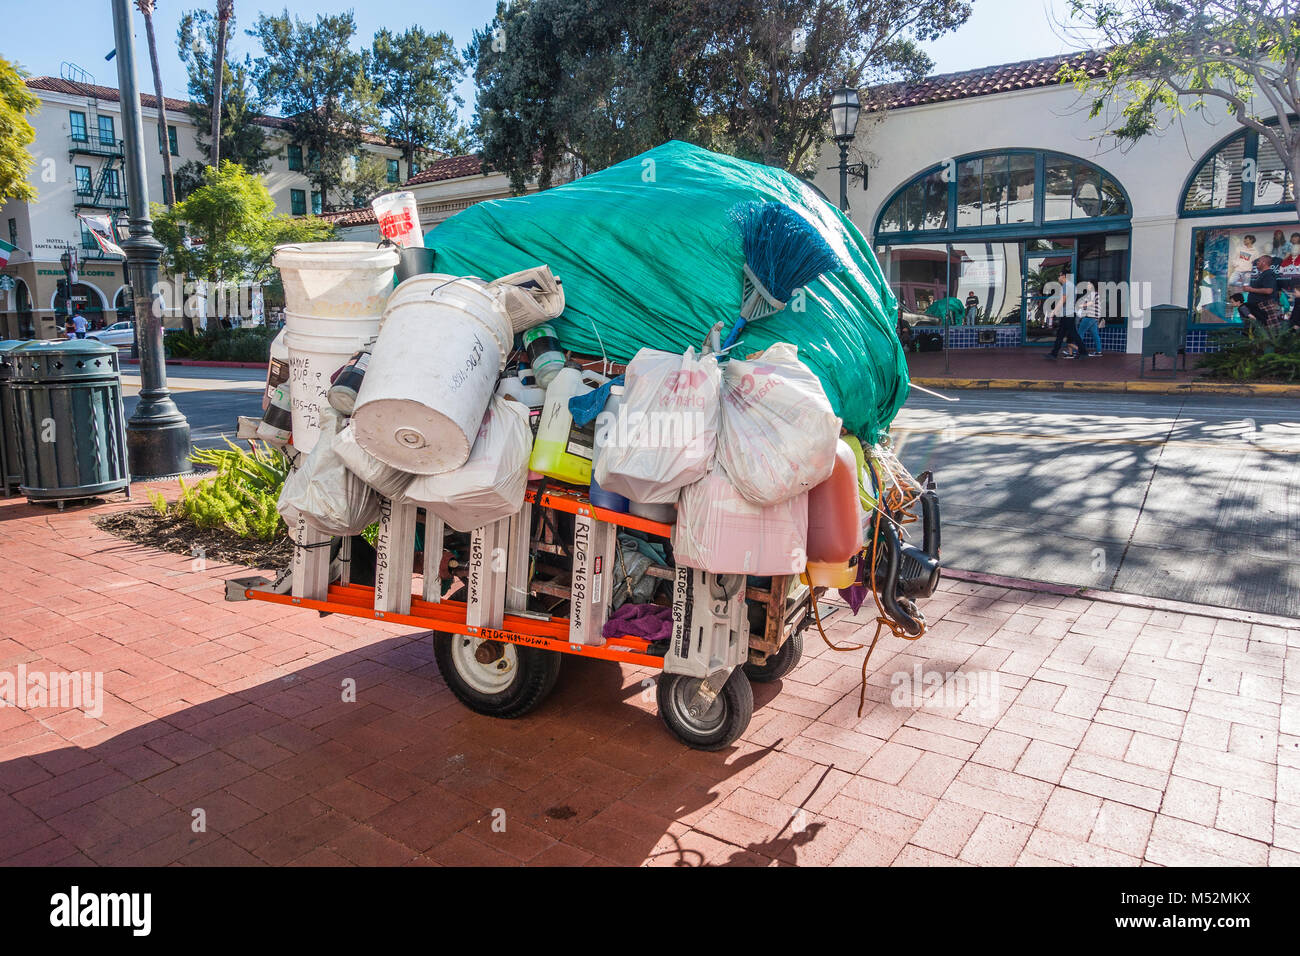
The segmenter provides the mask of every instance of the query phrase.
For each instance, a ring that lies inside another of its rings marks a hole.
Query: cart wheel
[[[502,718],[514,718],[524,715],[540,704],[554,688],[560,669],[560,654],[542,649],[525,647],[509,643],[488,641],[469,635],[434,633],[434,655],[439,670],[452,693],[464,704],[477,713]],[[480,662],[480,645],[489,645],[487,651],[499,653],[496,658],[486,663]]]
[[[748,662],[743,665],[744,672],[752,682],[767,683],[779,680],[792,671],[800,662],[803,651],[803,629],[796,629],[787,639],[776,654],[769,654],[762,666]]]
[[[740,668],[735,668],[710,708],[697,717],[690,716],[689,709],[701,683],[701,678],[664,674],[660,676],[657,688],[657,703],[662,718],[670,731],[685,744],[697,750],[715,751],[730,745],[742,735],[751,720],[754,705],[752,689],[748,679]]]

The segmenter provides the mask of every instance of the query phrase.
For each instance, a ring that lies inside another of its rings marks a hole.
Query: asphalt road
[[[943,559],[950,567],[1275,614],[1300,617],[1300,405],[1288,399],[953,391],[951,403],[914,391],[893,425],[901,458],[914,474],[931,468],[939,484],[943,518]]]
[[[261,396],[266,376],[265,370],[197,367],[175,367],[169,370],[168,384],[177,405],[190,422],[192,443],[196,448],[225,447],[223,435],[234,439],[239,415],[258,416],[262,415]],[[129,419],[135,407],[140,380],[138,374],[129,365],[122,373],[125,412]]]

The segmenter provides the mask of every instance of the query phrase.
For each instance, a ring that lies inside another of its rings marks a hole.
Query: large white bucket
[[[358,445],[385,464],[417,475],[441,474],[459,467],[466,462],[492,395],[504,359],[495,312],[464,308],[466,300],[457,294],[448,299],[418,296],[390,306],[355,403],[352,424]]]
[[[294,447],[305,453],[311,451],[319,437],[321,410],[329,404],[327,396],[331,376],[348,361],[350,357],[378,333],[379,318],[357,319],[333,319],[286,312],[285,342],[289,351],[289,377],[293,439]]]
[[[376,246],[365,242],[321,242],[279,246],[274,253],[273,264],[280,270],[285,294],[286,310],[302,315],[324,317],[364,317],[381,315],[393,287],[394,270],[400,258],[396,248]]]
[[[393,310],[413,304],[427,305],[436,304],[437,308],[428,310],[424,313],[432,321],[469,321],[478,323],[488,330],[497,341],[500,352],[500,365],[498,372],[502,371],[513,346],[514,331],[507,313],[498,304],[496,296],[486,288],[486,283],[475,277],[461,277],[432,273],[414,276],[401,282],[392,292],[381,325]],[[451,312],[461,312],[460,319],[452,318]]]

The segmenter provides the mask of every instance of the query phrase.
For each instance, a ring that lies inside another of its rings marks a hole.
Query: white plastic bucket
[[[496,296],[486,288],[486,283],[476,277],[461,277],[432,273],[412,277],[399,284],[390,296],[382,323],[387,321],[389,314],[399,308],[414,306],[435,306],[424,313],[432,321],[469,321],[478,323],[490,332],[497,341],[500,352],[499,372],[504,369],[505,363],[513,347],[514,331],[506,312],[498,306]],[[451,313],[461,313],[458,320]]]
[[[357,443],[372,456],[389,466],[420,475],[440,474],[462,466],[468,458],[494,389],[504,355],[490,327],[479,321],[466,321],[466,314],[454,306],[432,301],[407,301],[387,311],[384,327],[373,349],[367,373],[358,393],[351,421]]]
[[[286,313],[285,343],[289,351],[289,380],[294,447],[306,454],[315,446],[320,431],[321,411],[329,405],[327,396],[331,376],[378,333],[378,318],[362,319],[333,319]]]
[[[397,249],[364,242],[321,242],[280,246],[275,249],[273,264],[280,270],[285,294],[286,311],[308,316],[358,318],[381,315],[391,291],[399,255]]]
[[[416,200],[414,194],[408,191],[400,191],[379,196],[372,200],[371,205],[375,212],[381,236],[390,241],[404,247],[418,247],[422,245],[422,238]]]

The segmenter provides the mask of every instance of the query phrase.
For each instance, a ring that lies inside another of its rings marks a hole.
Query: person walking
[[[1076,302],[1077,325],[1080,337],[1085,343],[1091,341],[1093,345],[1089,357],[1096,357],[1102,355],[1102,345],[1099,333],[1099,326],[1101,318],[1101,306],[1099,294],[1092,282],[1085,282],[1080,285],[1080,295]]]
[[[1266,328],[1272,330],[1280,326],[1284,320],[1279,297],[1279,285],[1277,273],[1274,271],[1272,257],[1263,254],[1255,262],[1257,273],[1250,279],[1251,284],[1243,287],[1243,291],[1250,295],[1249,306],[1252,312]]]
[[[88,320],[77,310],[74,314],[72,320],[76,339],[82,339],[86,338],[88,327]]]
[[[1056,361],[1065,341],[1068,341],[1077,348],[1076,358],[1083,361],[1087,356],[1087,349],[1079,334],[1074,312],[1073,294],[1074,290],[1073,276],[1067,272],[1061,274],[1058,280],[1060,294],[1054,297],[1046,308],[1057,316],[1057,332],[1054,344],[1047,358]]]

